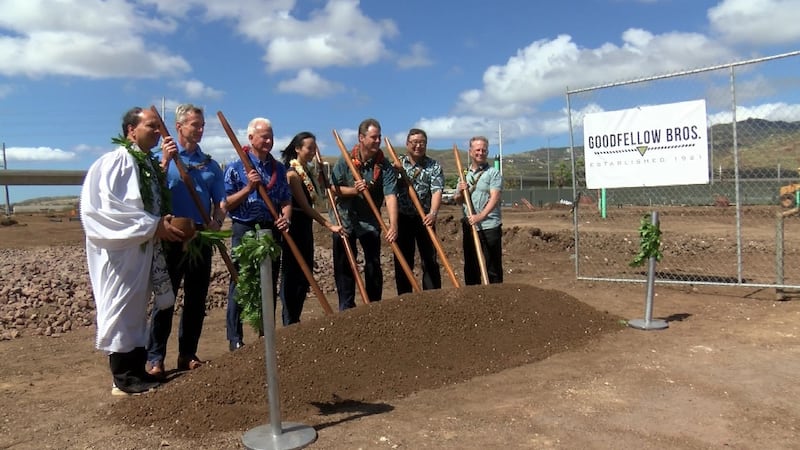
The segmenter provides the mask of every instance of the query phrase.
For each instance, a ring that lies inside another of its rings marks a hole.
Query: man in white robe
[[[100,157],[88,171],[82,188],[80,215],[86,238],[86,250],[89,273],[96,304],[97,320],[96,348],[109,354],[109,362],[114,381],[112,395],[124,395],[144,393],[160,384],[145,372],[147,331],[147,307],[151,293],[155,294],[154,300],[156,308],[166,308],[175,303],[161,248],[161,240],[180,241],[184,234],[170,223],[172,216],[167,214],[169,197],[162,195],[160,167],[150,156],[150,150],[159,142],[158,119],[152,111],[136,107],[127,112],[123,118],[122,130],[129,143]],[[175,144],[168,136],[161,145],[166,151],[174,150]]]

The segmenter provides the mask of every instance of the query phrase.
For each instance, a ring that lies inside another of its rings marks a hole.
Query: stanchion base
[[[249,450],[290,450],[303,448],[314,442],[317,437],[316,430],[312,427],[297,423],[283,422],[281,426],[282,434],[275,434],[271,425],[262,425],[248,430],[242,437],[242,441],[245,447]]]
[[[648,321],[644,319],[633,319],[628,321],[628,326],[632,328],[643,330],[656,330],[668,328],[668,324],[665,320],[655,319]]]

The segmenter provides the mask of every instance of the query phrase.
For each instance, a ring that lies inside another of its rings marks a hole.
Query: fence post
[[[776,281],[776,300],[785,300],[783,289],[779,286],[784,284],[785,281],[784,276],[784,217],[782,213],[778,213],[776,223],[776,261],[775,259]]]

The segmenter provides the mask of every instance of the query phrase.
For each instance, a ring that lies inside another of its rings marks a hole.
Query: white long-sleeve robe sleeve
[[[96,303],[97,315],[97,348],[107,352],[128,352],[137,347],[144,347],[147,339],[147,306],[152,290],[151,274],[156,231],[161,217],[145,210],[140,193],[136,161],[123,147],[100,157],[88,170],[81,192],[81,220],[86,236],[86,250],[89,273]]]

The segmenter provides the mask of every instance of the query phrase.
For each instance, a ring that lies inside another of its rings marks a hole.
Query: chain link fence
[[[800,288],[800,221],[796,209],[800,195],[800,120],[800,108],[791,100],[800,83],[796,77],[800,63],[800,51],[781,55],[567,92],[573,179],[573,198],[580,199],[574,207],[575,269],[578,279],[643,283],[647,279],[646,266],[632,268],[629,264],[640,249],[638,232],[642,219],[649,220],[653,211],[659,211],[663,259],[657,266],[656,281],[660,283],[720,285],[785,288]],[[591,190],[586,188],[583,164],[583,117],[590,112],[617,110],[705,98],[707,108],[709,173],[709,185],[697,185]],[[668,101],[664,100],[664,92],[671,93]]]

